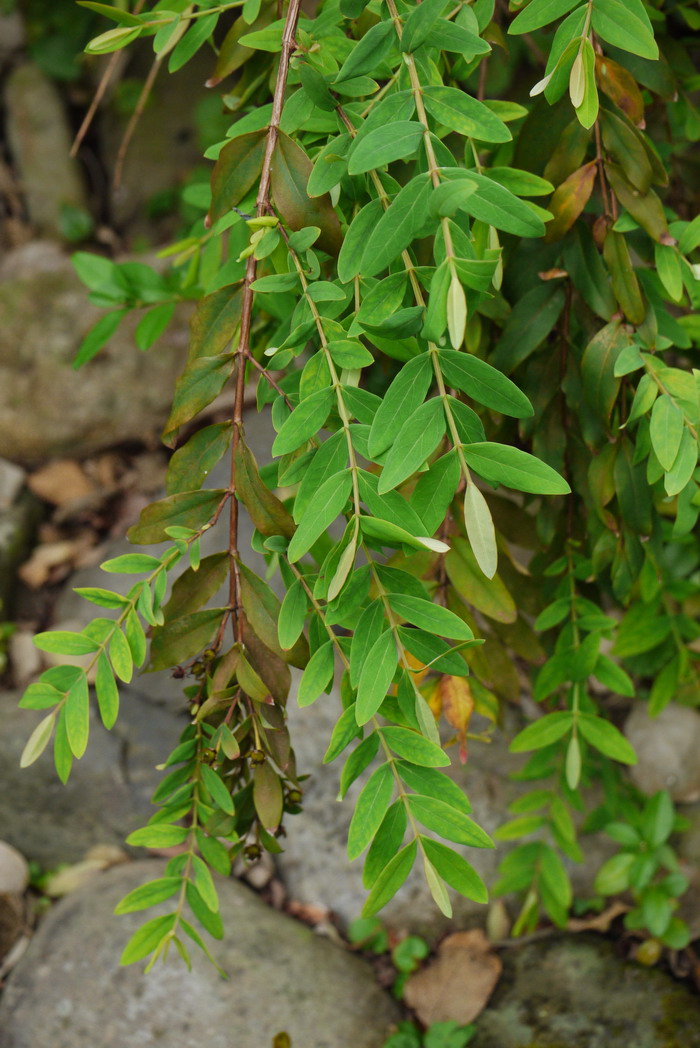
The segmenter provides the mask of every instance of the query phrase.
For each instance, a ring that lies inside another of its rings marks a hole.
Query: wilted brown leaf
[[[54,461],[30,474],[27,480],[28,487],[40,498],[54,505],[59,506],[93,495],[95,491],[94,486],[79,464],[73,460],[63,459]]]
[[[636,125],[643,128],[645,124],[644,119],[644,102],[635,78],[624,68],[606,56],[596,55],[596,70],[599,85],[601,89],[627,116]]]
[[[459,751],[460,761],[466,764],[467,756],[467,747],[466,742],[469,725],[475,706],[474,698],[468,680],[463,677],[444,675],[439,682],[439,692],[442,711],[448,723],[455,728],[460,747]]]
[[[479,928],[465,932],[459,932],[449,936],[440,945],[437,958],[426,968],[410,977],[405,986],[404,997],[406,1004],[415,1010],[421,1022],[428,1026],[437,1022],[454,1021],[460,1024],[469,1024],[482,1012],[497,983],[502,970],[501,959],[492,951],[489,941]]]
[[[596,175],[596,163],[592,161],[571,174],[555,191],[548,205],[548,209],[554,216],[552,220],[547,223],[546,242],[552,242],[562,238],[574,223],[583,210],[591,195]]]

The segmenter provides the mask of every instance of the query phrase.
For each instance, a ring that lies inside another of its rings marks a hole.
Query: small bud
[[[250,861],[255,861],[259,859],[262,853],[261,847],[258,844],[254,843],[247,846],[244,850],[244,857]]]
[[[253,749],[250,754],[250,763],[255,766],[256,765],[260,765],[264,763],[266,759],[266,755],[264,751],[260,749]]]
[[[288,792],[287,797],[287,801],[291,804],[295,805],[300,803],[302,799],[302,794],[299,790],[293,789]]]

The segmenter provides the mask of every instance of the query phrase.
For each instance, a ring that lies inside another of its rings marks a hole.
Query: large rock
[[[148,353],[141,353],[134,345],[133,332],[139,316],[127,317],[109,343],[94,360],[77,372],[70,367],[83,338],[104,312],[87,303],[87,292],[76,276],[69,258],[49,242],[31,242],[8,255],[0,269],[0,456],[24,464],[40,463],[53,456],[79,457],[128,440],[140,440],[156,433],[166,418],[172,398],[175,381],[184,360],[188,337],[187,326],[181,318]]]
[[[376,985],[371,970],[361,959],[316,936],[311,929],[266,906],[248,889],[233,880],[218,882],[225,933],[223,942],[214,944],[214,955],[231,978],[223,980],[202,956],[195,956],[191,975],[176,957],[144,977],[141,965],[120,969],[118,960],[125,941],[144,919],[143,913],[114,919],[113,907],[126,892],[161,873],[163,864],[151,861],[121,866],[97,878],[86,889],[61,901],[43,922],[31,947],[12,976],[0,1006],[0,1048],[94,1048],[98,1045],[138,1048],[167,1044],[168,1048],[270,1048],[274,1035],[286,1030],[294,1048],[381,1048],[388,1024],[396,1018],[396,1006]]]
[[[594,935],[550,939],[504,952],[505,972],[487,1008],[477,1021],[477,1032],[470,1048],[642,1048],[698,1048],[700,1044],[700,999],[687,988],[663,972],[618,959],[611,943]]]
[[[17,708],[18,695],[11,692],[0,693],[0,716],[3,720],[0,736],[0,823],[3,838],[28,858],[39,862],[46,867],[79,860],[91,846],[104,843],[121,845],[128,833],[144,823],[153,811],[149,798],[162,776],[154,769],[175,745],[185,722],[178,717],[146,702],[133,692],[123,695],[119,722],[112,732],[106,732],[97,718],[92,720],[90,742],[85,756],[75,764],[67,786],[58,780],[49,751],[27,769],[20,769],[19,760],[23,747],[40,714]]]
[[[16,67],[8,76],[5,89],[6,133],[11,156],[32,226],[42,235],[61,236],[62,211],[66,206],[86,211],[86,199],[78,162],[70,157],[71,133],[61,98],[56,87],[37,65],[28,62]]]
[[[700,713],[696,710],[671,702],[656,718],[649,718],[645,704],[636,705],[627,719],[623,730],[637,753],[637,764],[630,769],[630,774],[636,786],[650,796],[663,788],[669,791],[674,800],[681,802],[692,802],[700,799],[700,764],[697,757],[700,746]]]

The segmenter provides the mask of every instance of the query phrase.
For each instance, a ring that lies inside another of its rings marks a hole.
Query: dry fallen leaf
[[[70,459],[54,460],[28,476],[27,484],[32,491],[42,499],[54,505],[59,506],[92,495],[95,489],[92,483],[78,463]]]
[[[27,928],[25,906],[21,895],[15,894],[0,894],[0,959],[4,958],[10,951],[16,942]]]
[[[87,851],[85,859],[65,867],[48,877],[44,885],[44,890],[47,895],[56,898],[69,894],[82,886],[109,867],[128,860],[128,856],[120,849],[110,845],[98,845]]]
[[[50,580],[57,581],[55,577],[58,573],[58,569],[65,567],[69,569],[74,567],[80,554],[84,551],[86,544],[84,539],[68,539],[46,543],[35,548],[31,556],[18,570],[18,574],[25,584],[34,589],[38,589]]]
[[[427,1026],[437,1022],[453,1021],[462,1025],[470,1023],[481,1013],[496,985],[502,970],[501,959],[492,951],[489,941],[480,929],[452,934],[439,945],[437,957],[430,965],[410,977],[405,985],[404,1000],[416,1013],[421,1022]]]

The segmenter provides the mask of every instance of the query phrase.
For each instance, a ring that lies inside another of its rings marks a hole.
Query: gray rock
[[[5,459],[0,459],[0,513],[12,505],[19,494],[24,484],[26,476],[25,471],[15,464]]]
[[[551,939],[504,952],[505,972],[487,1008],[477,1021],[477,1032],[471,1048],[645,1048],[698,1048],[700,1044],[700,999],[687,988],[663,972],[618,959],[611,943],[595,934]]]
[[[17,708],[19,695],[11,692],[0,693],[0,714],[3,726],[0,736],[0,822],[3,838],[26,856],[48,867],[64,862],[77,861],[94,844],[122,844],[126,835],[143,823],[153,813],[150,797],[161,776],[155,769],[175,745],[184,724],[174,715],[147,703],[134,692],[124,693],[118,725],[112,732],[106,732],[96,717],[92,720],[90,742],[86,755],[76,763],[66,787],[58,779],[48,750],[31,768],[19,769],[19,758],[25,743],[40,714]]]
[[[0,272],[0,456],[24,465],[41,462],[52,456],[80,457],[127,440],[142,439],[158,432],[167,415],[176,378],[184,361],[188,332],[182,313],[163,339],[146,354],[134,346],[133,333],[138,316],[127,317],[104,350],[78,373],[70,367],[81,341],[103,312],[87,303],[87,293],[74,272],[70,260],[54,245],[35,241],[7,255]],[[35,410],[27,411],[27,405],[35,405]]]
[[[668,789],[675,801],[690,802],[700,799],[700,764],[697,758],[700,747],[700,712],[671,702],[656,718],[650,718],[644,705],[635,705],[625,724],[624,731],[637,753],[638,761],[630,770],[631,777],[636,786],[646,794],[651,795],[662,789]]]
[[[29,555],[32,545],[35,532],[43,514],[42,504],[27,490],[11,505],[5,508],[0,508],[0,622],[7,619],[12,615],[16,573],[18,568]]]
[[[31,224],[43,235],[61,237],[61,211],[66,205],[86,210],[86,199],[79,166],[76,160],[70,157],[71,133],[61,98],[55,86],[37,65],[27,62],[15,68],[7,78],[5,93],[6,129],[11,156],[25,200]]]
[[[231,979],[223,981],[203,957],[195,955],[192,974],[175,957],[145,977],[139,965],[120,969],[118,961],[124,942],[143,920],[142,913],[114,919],[112,910],[124,893],[161,873],[163,864],[150,861],[118,867],[98,877],[83,890],[62,900],[45,920],[26,955],[12,975],[0,1007],[0,1048],[93,1048],[97,1045],[143,1048],[167,1043],[168,1048],[269,1048],[276,1033],[287,1031],[295,1048],[381,1048],[388,1024],[397,1018],[396,1005],[377,986],[370,968],[359,958],[316,936],[311,929],[268,907],[248,889],[232,880],[218,882],[226,937],[214,946],[215,955]]]

